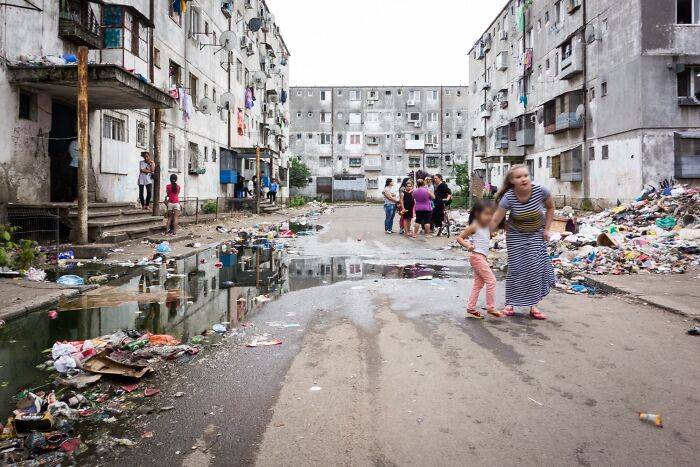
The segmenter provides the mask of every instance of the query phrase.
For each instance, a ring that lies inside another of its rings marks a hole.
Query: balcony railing
[[[576,115],[576,113],[564,113],[558,115],[556,119],[554,134],[555,133],[566,131],[570,129],[575,129],[583,127],[583,118]]]
[[[58,36],[79,45],[85,46],[91,49],[99,49],[103,48],[103,37],[101,27],[89,1],[85,0],[60,0],[59,23]]]
[[[535,132],[534,128],[528,128],[521,130],[517,131],[516,136],[516,146],[520,147],[527,146],[531,146],[535,144]]]

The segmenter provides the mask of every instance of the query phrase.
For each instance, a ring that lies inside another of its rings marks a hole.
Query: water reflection
[[[47,311],[37,312],[9,322],[0,332],[0,385],[7,386],[0,388],[0,410],[10,411],[14,406],[11,399],[19,388],[45,380],[46,373],[34,367],[48,358],[42,351],[52,346],[54,342],[82,340],[112,333],[124,329],[135,329],[161,334],[171,334],[184,341],[211,328],[213,323],[228,322],[236,324],[262,304],[254,298],[264,294],[277,295],[285,289],[282,279],[285,275],[284,253],[262,246],[251,247],[227,247],[209,250],[149,271],[144,268],[133,268],[125,275],[108,285],[74,299],[63,300],[54,307],[60,310],[56,319],[49,319]]]

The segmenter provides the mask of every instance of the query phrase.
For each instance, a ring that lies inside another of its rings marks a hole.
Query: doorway
[[[76,109],[54,101],[52,105],[52,119],[48,149],[50,160],[50,194],[52,202],[74,202],[77,197],[77,168],[70,165],[72,160],[69,149],[72,139],[77,137],[76,124],[77,118]]]

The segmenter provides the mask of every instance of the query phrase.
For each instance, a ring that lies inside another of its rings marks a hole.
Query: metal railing
[[[11,234],[13,243],[22,240],[32,240],[43,246],[58,246],[61,242],[61,226],[59,208],[27,207],[14,207],[10,204],[3,203],[0,207],[0,224],[16,228]],[[66,226],[65,232],[66,234],[70,231]]]

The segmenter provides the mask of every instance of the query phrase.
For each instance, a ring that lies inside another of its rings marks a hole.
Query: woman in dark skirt
[[[496,230],[508,213],[506,236],[508,259],[508,270],[506,280],[506,306],[502,313],[507,316],[514,316],[514,306],[530,306],[530,315],[536,319],[543,320],[547,317],[537,308],[537,304],[548,294],[555,281],[553,267],[545,247],[550,235],[549,230],[554,216],[554,203],[548,188],[531,183],[528,168],[524,165],[514,165],[508,172],[504,185],[495,197],[499,205],[493,220],[492,229]]]
[[[405,190],[400,195],[401,226],[405,236],[411,236],[415,237],[415,235],[411,233],[411,226],[414,214],[415,201],[413,195],[413,184],[410,180],[406,183]]]

